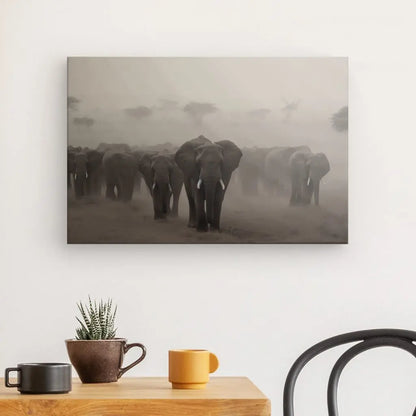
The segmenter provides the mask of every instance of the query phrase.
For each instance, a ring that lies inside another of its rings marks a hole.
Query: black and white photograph
[[[69,57],[68,61],[67,226],[67,243],[348,243],[348,58],[123,58]]]

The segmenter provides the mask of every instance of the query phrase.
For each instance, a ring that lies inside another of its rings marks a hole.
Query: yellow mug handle
[[[215,372],[218,369],[219,365],[219,361],[215,354],[211,353],[210,354],[209,371],[211,373]]]

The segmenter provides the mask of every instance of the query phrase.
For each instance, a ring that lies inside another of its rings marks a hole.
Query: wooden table
[[[118,383],[98,384],[82,384],[77,379],[73,380],[72,393],[60,395],[22,395],[14,389],[4,387],[4,380],[0,378],[0,416],[136,416],[270,416],[270,402],[248,378],[228,377],[211,378],[205,390],[172,390],[170,384],[166,378],[121,378]]]

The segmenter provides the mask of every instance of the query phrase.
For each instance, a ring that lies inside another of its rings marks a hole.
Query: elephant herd
[[[68,146],[68,190],[72,188],[77,199],[87,196],[100,196],[104,186],[106,198],[126,202],[131,200],[135,188],[139,187],[143,178],[153,202],[154,218],[161,219],[171,216],[178,217],[178,203],[181,191],[184,185],[189,205],[189,215],[188,226],[201,231],[219,231],[222,203],[233,173],[239,166],[238,175],[243,193],[247,195],[257,195],[262,184],[264,189],[270,192],[284,192],[285,188],[291,188],[290,205],[308,204],[314,194],[315,204],[319,204],[319,184],[322,177],[329,172],[329,161],[323,153],[313,154],[308,147],[247,148],[242,150],[231,141],[225,140],[214,142],[201,135],[184,143],[178,148],[155,146],[151,148],[131,147],[125,144],[101,144],[95,149]]]
[[[313,153],[308,146],[290,146],[285,147],[261,148],[243,148],[243,156],[239,168],[238,173],[242,191],[245,195],[257,196],[261,188],[268,194],[290,195],[290,205],[309,205],[313,195],[315,205],[319,205],[320,180],[330,171],[330,165],[327,156],[323,153]]]

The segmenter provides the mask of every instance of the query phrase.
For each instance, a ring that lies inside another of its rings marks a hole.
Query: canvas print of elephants
[[[347,158],[348,122],[348,60],[344,58],[68,58],[67,229],[68,243],[348,243],[348,170]]]

